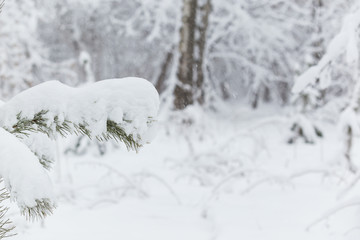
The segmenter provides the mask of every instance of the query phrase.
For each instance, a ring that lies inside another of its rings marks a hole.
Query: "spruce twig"
[[[48,110],[42,110],[37,113],[31,118],[23,117],[21,112],[17,114],[17,123],[10,128],[5,128],[6,130],[20,138],[29,136],[31,132],[40,132],[45,134],[51,138],[55,138],[56,133],[59,133],[63,138],[70,134],[73,134],[86,136],[91,139],[94,137],[100,141],[107,141],[111,139],[122,142],[125,144],[128,150],[133,150],[137,151],[142,146],[140,143],[141,138],[139,135],[127,134],[123,126],[122,125],[111,120],[107,120],[107,131],[97,136],[93,136],[92,132],[88,127],[89,125],[85,122],[78,124],[66,119],[60,122],[58,115],[54,117],[53,121],[50,121],[47,116]],[[147,122],[149,125],[154,121],[150,116]],[[127,123],[131,123],[131,120],[124,119],[123,122]]]
[[[101,137],[97,137],[97,139],[101,141],[104,140],[109,141],[107,140],[113,139],[116,141],[120,141],[124,143],[129,151],[131,149],[138,151],[138,150],[142,145],[137,142],[140,140],[140,136],[135,137],[131,134],[127,135],[125,131],[120,125],[113,121],[109,120],[107,122],[107,132],[103,133]]]
[[[35,200],[36,202],[36,206],[34,207],[22,206],[21,209],[21,214],[25,216],[27,220],[38,220],[43,219],[53,213],[53,209],[56,207],[55,205],[51,203],[50,199],[45,198],[43,199],[38,200],[40,199]]]
[[[40,163],[45,169],[50,170],[52,165],[54,161],[54,159],[50,158],[47,156],[43,154],[40,155],[38,152],[34,152],[35,156],[38,158]]]

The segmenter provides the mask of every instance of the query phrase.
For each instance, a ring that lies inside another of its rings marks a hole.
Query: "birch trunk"
[[[177,74],[178,81],[174,91],[174,104],[175,108],[180,110],[185,108],[187,106],[193,104],[194,100],[193,98],[194,76],[194,67],[195,63],[194,58],[194,50],[196,21],[197,5],[197,0],[183,0],[182,19],[182,26],[180,30],[180,42],[179,47],[180,57],[178,69]]]
[[[211,0],[206,0],[206,2],[200,7],[198,12],[199,12],[200,19],[198,27],[199,34],[199,38],[196,43],[197,43],[197,47],[198,53],[196,54],[198,57],[196,67],[197,72],[196,87],[196,96],[198,103],[203,104],[204,104],[205,93],[204,78],[204,71],[206,71],[204,64],[205,53],[206,47],[207,32],[209,24],[209,18],[211,10]]]
[[[180,110],[186,108],[186,106],[191,105],[195,103],[204,104],[205,94],[205,73],[206,69],[204,65],[204,60],[206,57],[206,46],[207,32],[209,25],[209,18],[211,11],[211,0],[183,0],[182,19],[182,26],[180,32],[180,39],[179,50],[180,56],[177,74],[178,81],[174,91],[174,108]]]

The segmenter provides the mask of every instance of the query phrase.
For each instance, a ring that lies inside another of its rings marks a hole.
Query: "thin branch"
[[[338,194],[337,198],[340,199],[347,195],[351,190],[352,189],[355,187],[360,180],[360,173],[357,173],[357,174],[353,180],[353,181],[349,182],[351,183]]]
[[[328,176],[332,175],[342,180],[344,180],[342,177],[325,169],[306,169],[308,170],[304,170],[297,172],[296,172],[287,176],[268,176],[255,182],[248,187],[244,190],[243,190],[241,194],[243,195],[248,193],[257,187],[263,184],[271,181],[283,183],[284,182],[291,182],[291,180],[305,176],[313,174],[320,174],[324,176]]]
[[[148,195],[149,194],[142,189],[129,178],[129,177],[112,167],[107,164],[94,161],[87,161],[85,162],[81,162],[78,164],[83,165],[93,165],[98,166],[104,168],[110,173],[112,173],[119,177],[123,179],[140,194],[143,196],[147,197]]]
[[[156,180],[162,184],[171,194],[176,200],[179,205],[183,204],[180,198],[176,192],[173,189],[165,180],[154,174],[147,172],[143,172],[136,175],[147,178],[152,178]]]
[[[248,173],[261,172],[263,171],[256,169],[245,169],[231,174],[226,177],[223,179],[215,186],[211,192],[210,196],[205,200],[205,203],[207,203],[211,201],[215,196],[220,189],[227,183],[235,178],[240,177],[245,177]]]
[[[2,9],[5,3],[5,0],[1,0],[3,1],[0,1],[0,14],[2,11]]]
[[[329,210],[320,217],[313,222],[309,225],[307,226],[306,231],[308,231],[316,225],[327,219],[338,212],[342,210],[350,207],[359,206],[360,204],[360,200],[355,200],[357,201],[351,201],[340,205],[334,208]]]

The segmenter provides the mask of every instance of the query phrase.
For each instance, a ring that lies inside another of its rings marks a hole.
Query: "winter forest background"
[[[311,240],[360,239],[360,159],[360,135],[359,108],[360,98],[359,59],[360,0],[106,0],[102,1],[70,0],[6,0],[0,15],[0,98],[6,102],[22,91],[43,82],[55,79],[74,87],[87,86],[99,80],[131,76],[145,78],[155,85],[160,95],[160,105],[156,138],[137,153],[127,150],[125,145],[112,141],[106,142],[92,141],[85,136],[62,138],[53,141],[51,151],[55,154],[56,162],[50,172],[57,201],[54,214],[41,221],[27,222],[13,203],[5,202],[10,208],[6,215],[16,226],[14,239],[112,239],[141,240],[145,239],[170,240],[306,239]]]

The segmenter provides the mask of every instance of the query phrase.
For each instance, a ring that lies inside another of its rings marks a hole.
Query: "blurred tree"
[[[36,8],[36,4],[32,1],[7,1],[2,10],[3,10],[0,20],[0,39],[0,97],[3,98],[9,98],[13,95],[41,81],[41,69],[44,64],[46,64],[46,60],[43,56],[47,53],[41,48],[41,44],[36,34],[37,28],[37,20],[42,14],[40,10]]]
[[[182,17],[182,23],[180,33],[180,39],[179,48],[180,56],[177,73],[178,82],[176,84],[174,91],[174,105],[176,109],[183,109],[187,106],[195,103],[204,104],[205,87],[204,84],[204,61],[206,46],[207,33],[209,25],[209,17],[211,10],[211,1],[209,0],[204,1],[196,0],[183,0]]]
[[[95,79],[110,78],[114,76],[131,75],[145,77],[156,83],[157,88],[162,94],[162,99],[169,104],[167,108],[182,109],[190,104],[207,104],[225,98],[247,98],[254,108],[262,101],[278,100],[282,103],[287,103],[290,88],[295,71],[295,65],[302,65],[299,57],[304,51],[306,40],[309,34],[307,32],[311,25],[309,2],[315,0],[297,1],[274,0],[268,1],[201,0],[191,0],[171,2],[164,0],[91,2],[78,1],[55,1],[54,7],[55,17],[46,21],[41,21],[39,31],[45,45],[49,47],[50,60],[64,67],[61,71],[53,71],[49,78],[68,79],[76,79],[80,82],[85,82],[87,72],[92,72]],[[79,60],[81,51],[87,53],[91,62],[85,66]]]
[[[359,50],[358,46],[359,42],[360,8],[359,2],[355,1],[350,5],[350,9],[343,19],[340,31],[330,41],[324,53],[317,64],[313,65],[297,78],[293,90],[294,96],[298,98],[302,96],[307,92],[313,94],[307,94],[313,101],[309,101],[321,109],[331,104],[338,103],[334,114],[335,118],[339,118],[339,123],[344,145],[343,154],[351,171],[355,172],[357,169],[353,163],[351,156],[354,135],[355,136],[360,134],[359,126],[357,118],[357,114],[359,110],[359,94],[360,90],[359,73]],[[319,89],[327,90],[331,97],[325,105],[321,99],[320,105],[317,97]],[[340,81],[349,89],[343,92],[334,94],[331,89],[337,88],[336,84]]]
[[[246,96],[253,108],[257,107],[261,101],[268,102],[272,100],[278,100],[282,103],[288,103],[289,91],[296,70],[295,66],[299,63],[299,56],[303,50],[302,42],[306,42],[313,22],[310,16],[314,6],[309,7],[309,1],[240,1],[226,0],[200,1],[183,1],[180,36],[179,41],[179,62],[177,66],[177,72],[174,93],[174,107],[180,110],[191,104],[201,104],[222,98],[228,98],[232,96]]]
[[[293,120],[292,127],[293,132],[288,143],[292,143],[297,139],[302,138],[308,143],[314,143],[317,137],[323,137],[322,131],[313,120],[315,110],[319,113],[326,112],[326,115],[321,115],[321,118],[326,118],[331,121],[335,121],[339,114],[346,106],[345,99],[349,92],[348,88],[353,85],[356,78],[353,74],[354,64],[344,60],[343,51],[345,51],[345,46],[338,46],[341,41],[337,40],[338,43],[334,44],[334,35],[337,36],[336,31],[344,31],[340,29],[351,26],[347,23],[339,24],[340,21],[334,22],[334,20],[347,15],[353,11],[355,1],[334,1],[328,2],[320,0],[314,0],[309,3],[310,18],[313,24],[308,27],[309,38],[305,43],[300,52],[303,60],[299,60],[299,64],[303,67],[298,67],[297,71],[304,71],[300,76],[295,78],[295,85],[292,98],[294,103],[298,108],[297,113]],[[301,85],[304,81],[309,83]],[[322,70],[319,70],[319,64]],[[325,110],[328,108],[332,110]]]
[[[53,1],[33,0],[28,2],[30,10],[32,2],[38,9],[31,21],[24,21],[25,27],[27,22],[38,22],[33,25],[41,36],[41,47],[28,47],[32,55],[40,56],[41,61],[35,61],[35,71],[28,66],[21,68],[27,84],[45,79],[58,79],[71,85],[77,85],[84,82],[127,75],[144,77],[155,83],[169,109],[181,109],[190,104],[208,105],[220,100],[245,99],[254,109],[263,102],[275,101],[279,104],[289,103],[290,90],[294,77],[304,71],[308,66],[316,63],[339,25],[339,20],[345,11],[349,1],[297,0],[286,1],[282,0],[241,1],[229,0],[187,0],[172,2],[166,0],[104,1]],[[346,86],[337,85],[320,91],[325,103],[327,94],[331,99],[331,92],[340,92],[345,90]],[[29,39],[38,38],[32,27],[23,31],[31,33]],[[43,17],[43,12],[52,12],[52,17]],[[4,81],[10,89],[11,81]],[[39,40],[29,42],[40,44]],[[26,57],[26,51],[20,55]],[[3,50],[2,55],[9,50]]]

